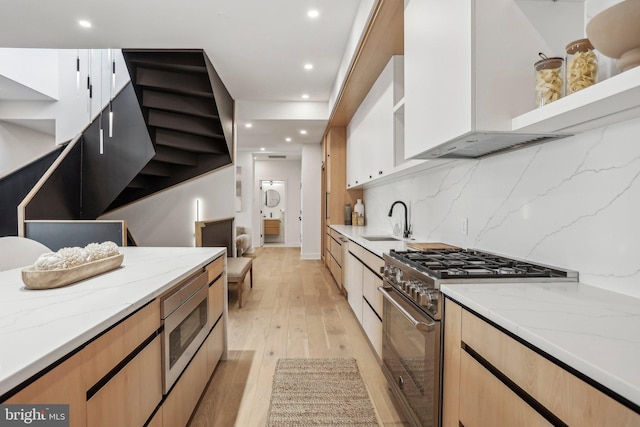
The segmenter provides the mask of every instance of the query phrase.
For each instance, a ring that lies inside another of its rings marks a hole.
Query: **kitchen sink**
[[[364,239],[370,241],[399,241],[401,240],[392,236],[360,236]]]

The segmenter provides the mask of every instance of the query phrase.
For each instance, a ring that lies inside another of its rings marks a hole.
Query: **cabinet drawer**
[[[483,426],[522,426],[533,427],[552,426],[549,422],[510,389],[488,371],[467,353],[463,351],[461,355],[460,374],[460,423],[466,427]]]
[[[618,426],[640,426],[640,414],[636,413],[564,369],[467,311],[463,310],[461,335],[462,341],[568,425],[591,426],[613,425]]]
[[[339,242],[341,241],[341,238],[343,238],[343,235],[335,230],[330,228],[329,231],[330,236]]]
[[[349,245],[349,251],[353,253],[357,257],[370,269],[378,275],[380,275],[380,270],[384,265],[384,260],[366,249],[359,245],[354,243]]]
[[[212,327],[223,312],[224,310],[225,291],[224,288],[224,277],[220,277],[214,283],[210,285],[209,289],[208,298],[208,309],[209,327]]]
[[[212,331],[205,342],[207,354],[207,376],[210,377],[215,369],[224,351],[224,322],[221,318],[221,320]]]
[[[207,352],[205,346],[202,346],[191,361],[166,398],[163,404],[163,426],[180,427],[185,427],[209,379],[207,372]]]
[[[208,281],[209,283],[216,279],[224,270],[226,256],[221,256],[206,266],[204,267],[207,272],[208,276]]]
[[[112,426],[129,426],[134,427],[143,426],[161,400],[162,396],[161,361],[160,337],[158,336],[101,388],[87,403],[87,425],[91,427]]]
[[[332,255],[339,265],[342,266],[342,244],[338,241],[331,237],[330,242],[330,251]]]
[[[82,352],[84,357],[85,379],[85,385],[87,390],[95,384],[124,359],[137,347],[160,327],[160,317],[159,300],[157,299],[152,302],[112,328],[100,337],[88,344]]]
[[[330,256],[330,264],[329,266],[331,273],[340,289],[342,288],[342,268],[332,256]]]
[[[365,267],[363,270],[363,295],[371,306],[374,309],[378,316],[382,318],[382,314],[383,298],[382,293],[378,291],[378,287],[383,285],[382,279]]]
[[[367,303],[363,301],[362,326],[372,346],[381,360],[382,357],[382,344],[383,324],[376,314]]]
[[[2,403],[7,404],[69,404],[69,427],[86,427],[86,390],[84,383],[82,364],[82,351],[74,355]]]

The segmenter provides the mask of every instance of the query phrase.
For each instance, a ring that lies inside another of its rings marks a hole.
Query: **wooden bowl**
[[[33,266],[27,267],[22,270],[22,279],[27,289],[50,289],[65,286],[97,275],[114,269],[120,266],[123,262],[124,254],[120,254],[66,269],[48,270],[36,270]]]
[[[617,66],[622,72],[640,65],[640,0],[625,0],[604,10],[592,18],[585,28],[589,40],[597,50],[607,57],[618,59]]]

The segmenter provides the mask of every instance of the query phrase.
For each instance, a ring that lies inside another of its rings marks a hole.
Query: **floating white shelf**
[[[574,134],[640,117],[640,67],[636,67],[544,106],[536,109],[512,119],[512,130],[518,132],[541,133],[558,133],[565,132],[569,134]]]

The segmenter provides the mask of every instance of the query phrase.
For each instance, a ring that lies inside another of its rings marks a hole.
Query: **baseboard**
[[[320,260],[321,258],[321,254],[319,253],[301,253],[301,254],[300,258],[303,260]]]

